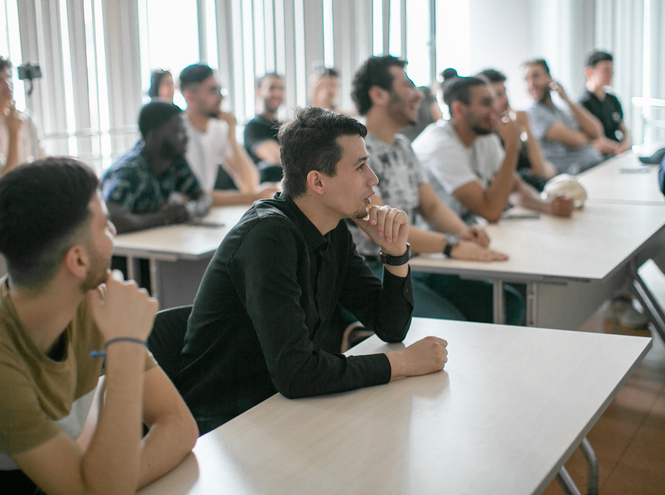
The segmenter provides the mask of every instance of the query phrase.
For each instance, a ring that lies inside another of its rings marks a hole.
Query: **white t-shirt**
[[[456,199],[453,194],[460,187],[476,180],[485,190],[489,185],[492,177],[500,168],[505,156],[499,137],[495,134],[477,137],[471,147],[466,147],[460,140],[454,127],[450,121],[440,120],[430,125],[413,141],[412,146],[420,162],[427,171],[431,183],[438,197],[462,218],[467,220],[470,214],[469,210]]]
[[[44,151],[40,140],[41,136],[33,120],[26,114],[19,111],[19,115],[24,122],[19,133],[19,163],[30,162],[44,157]],[[0,111],[0,172],[5,167],[9,150],[9,131],[6,124],[6,115]],[[33,147],[32,139],[34,139],[34,152]]]
[[[183,113],[183,117],[188,138],[186,157],[190,167],[197,177],[203,189],[209,192],[213,190],[220,165],[224,160],[233,156],[233,151],[228,139],[229,127],[227,122],[213,118],[209,119],[206,131],[202,133],[192,125],[187,116]]]

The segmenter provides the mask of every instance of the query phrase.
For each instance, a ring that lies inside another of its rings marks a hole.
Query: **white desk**
[[[161,309],[192,303],[203,275],[212,256],[228,232],[239,220],[249,207],[244,205],[231,207],[213,207],[208,215],[199,223],[183,224],[156,228],[138,232],[119,235],[115,238],[114,255],[127,256],[129,277],[133,278],[136,257],[150,260],[152,293],[159,300]]]
[[[658,165],[645,165],[641,163],[636,155],[629,151],[619,156],[613,158],[577,176],[577,179],[587,191],[588,201],[593,202],[611,202],[631,204],[642,204],[665,205],[665,198],[658,186]],[[624,170],[647,170],[647,172],[628,172]]]
[[[504,220],[486,227],[492,243],[491,247],[510,256],[509,261],[485,263],[445,259],[440,255],[425,255],[412,258],[410,265],[416,271],[456,274],[469,279],[491,280],[495,282],[495,323],[504,322],[502,282],[526,283],[528,292],[527,309],[527,324],[532,326],[575,330],[625,283],[628,271],[638,267],[654,254],[654,250],[665,244],[665,206],[590,202],[580,211],[575,211],[570,219],[541,215],[539,219],[522,219]]]
[[[172,472],[141,491],[141,495],[212,494],[428,494],[432,493],[517,495],[542,492],[618,392],[651,346],[650,338],[574,332],[437,320],[414,319],[406,345],[427,335],[439,335],[449,342],[449,361],[444,372],[396,380],[387,385],[310,399],[288,400],[278,394],[199,439],[193,454]],[[374,336],[352,350],[355,355],[401,349],[401,345],[385,345]]]

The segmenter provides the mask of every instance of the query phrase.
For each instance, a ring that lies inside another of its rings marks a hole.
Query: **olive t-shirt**
[[[103,374],[102,359],[90,358],[90,351],[103,349],[104,339],[94,323],[88,304],[85,300],[78,308],[76,316],[64,330],[62,360],[56,361],[39,350],[23,329],[9,295],[7,277],[0,279],[0,470],[19,469],[8,455],[32,449],[55,437],[62,430],[73,439],[78,438],[87,418],[99,377]],[[146,370],[155,366],[154,360],[149,355],[146,359]]]

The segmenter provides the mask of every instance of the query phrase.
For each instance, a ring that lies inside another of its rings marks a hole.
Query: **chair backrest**
[[[187,322],[192,310],[192,305],[166,309],[158,312],[156,315],[152,331],[148,339],[148,347],[157,362],[173,382],[179,370],[179,359],[184,343],[185,334],[187,329]]]

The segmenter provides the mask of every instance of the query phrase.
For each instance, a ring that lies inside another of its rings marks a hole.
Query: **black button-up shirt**
[[[389,382],[391,373],[390,364],[385,354],[351,357],[338,354],[345,325],[340,315],[343,307],[386,342],[401,342],[409,329],[413,304],[410,276],[399,278],[385,271],[383,287],[358,254],[345,222],[323,236],[288,196],[279,193],[274,199],[257,202],[228,234],[216,252],[202,280],[189,322],[176,383],[199,425],[201,434],[211,430],[266,399],[278,391],[291,398],[339,392]]]

